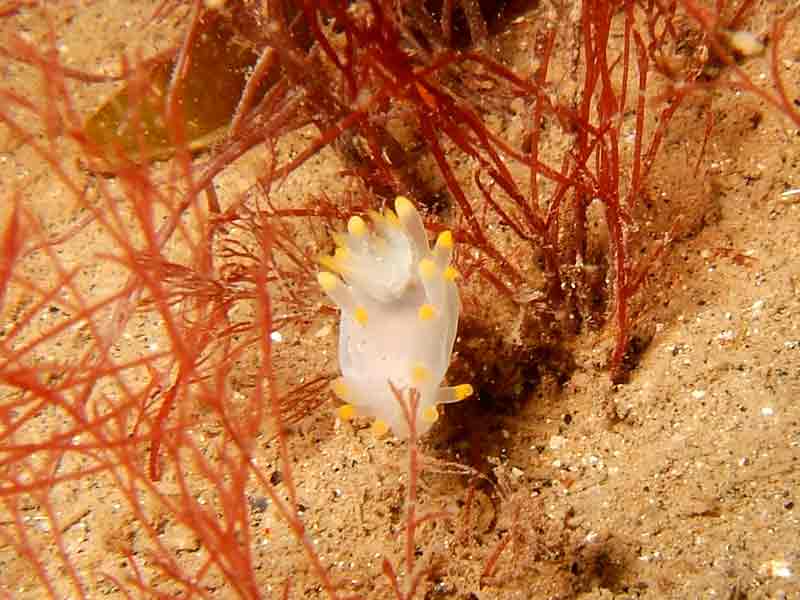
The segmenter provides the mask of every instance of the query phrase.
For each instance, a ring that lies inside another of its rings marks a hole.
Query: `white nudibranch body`
[[[373,431],[380,435],[390,429],[401,439],[409,435],[409,424],[390,384],[400,391],[406,403],[413,388],[420,394],[415,422],[418,436],[424,434],[438,418],[437,404],[459,401],[473,393],[469,383],[452,387],[440,387],[449,363],[455,339],[460,309],[460,301],[455,280],[458,274],[450,264],[453,248],[452,234],[447,230],[439,235],[434,248],[430,249],[421,217],[409,200],[401,195],[395,202],[396,213],[387,208],[383,214],[371,213],[371,228],[360,216],[350,218],[347,234],[334,235],[337,246],[334,256],[326,256],[319,260],[327,270],[318,274],[319,284],[341,311],[339,359],[342,376],[333,382],[333,391],[345,404],[339,410],[340,417],[347,419],[357,413],[374,418]]]

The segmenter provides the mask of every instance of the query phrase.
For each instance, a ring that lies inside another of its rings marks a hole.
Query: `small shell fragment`
[[[724,38],[731,50],[746,58],[759,55],[763,53],[765,49],[764,44],[759,40],[757,36],[750,32],[746,31],[740,31],[728,30],[723,32]]]

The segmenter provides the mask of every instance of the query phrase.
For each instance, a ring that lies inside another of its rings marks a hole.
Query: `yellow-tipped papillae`
[[[338,280],[336,276],[331,273],[327,272],[320,272],[317,276],[318,281],[322,289],[327,293],[333,290],[337,287]]]
[[[425,422],[431,424],[436,422],[439,417],[439,413],[437,408],[434,404],[425,408],[422,413],[422,417]]]
[[[360,216],[354,216],[349,219],[347,228],[349,233],[355,237],[360,238],[364,236],[367,232],[367,227],[365,222]]]
[[[349,388],[342,377],[341,377],[334,380],[331,384],[331,388],[335,395],[342,400],[348,400],[350,396],[350,392]]]
[[[337,412],[339,417],[342,421],[347,421],[351,420],[355,417],[356,413],[355,407],[351,404],[346,404],[339,407]]]
[[[381,437],[387,433],[389,429],[389,427],[386,422],[380,419],[376,419],[373,423],[371,429],[373,434],[377,437]]]
[[[470,396],[474,393],[473,386],[470,384],[462,384],[455,386],[455,396],[457,401],[462,400]]]

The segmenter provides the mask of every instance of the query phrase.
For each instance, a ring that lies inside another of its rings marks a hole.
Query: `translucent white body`
[[[396,202],[397,214],[388,209],[383,215],[372,213],[372,229],[358,216],[349,221],[347,234],[337,237],[337,252],[331,257],[324,257],[320,262],[330,270],[319,274],[320,285],[341,310],[339,359],[342,377],[334,383],[333,390],[346,403],[339,414],[346,418],[356,413],[376,418],[373,428],[379,434],[389,428],[400,438],[408,437],[409,422],[390,385],[395,386],[407,403],[412,387],[420,394],[415,426],[419,435],[423,435],[438,418],[437,404],[461,400],[473,391],[470,385],[439,388],[449,365],[457,328],[460,308],[455,271],[450,265],[453,244],[450,232],[441,233],[434,248],[430,249],[421,218],[409,200],[400,196]]]

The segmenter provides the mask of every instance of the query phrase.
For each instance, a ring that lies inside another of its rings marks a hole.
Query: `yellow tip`
[[[359,238],[363,236],[367,231],[366,224],[362,218],[358,216],[354,216],[349,219],[347,227],[349,233],[355,237]]]
[[[420,320],[427,321],[433,319],[435,315],[435,307],[430,304],[424,304],[419,308],[418,315]]]
[[[345,260],[349,257],[350,251],[348,248],[340,246],[336,248],[332,259],[338,263]]]
[[[318,258],[318,262],[323,266],[330,271],[337,273],[341,273],[343,270],[343,266],[338,262],[334,256],[325,255]]]
[[[422,278],[426,279],[430,279],[434,276],[436,272],[436,268],[435,264],[431,259],[425,258],[420,261],[418,267],[419,273]]]
[[[399,226],[400,222],[398,217],[396,213],[392,209],[387,207],[384,211],[384,215],[386,222],[390,225],[395,226]]]
[[[459,272],[452,266],[448,266],[444,272],[444,278],[449,281],[453,281],[460,276]]]
[[[430,376],[430,373],[426,367],[420,363],[418,363],[413,366],[411,371],[412,381],[415,384],[421,384],[428,380]]]
[[[347,238],[344,234],[337,232],[332,233],[332,237],[337,247],[347,247],[348,243]]]
[[[323,272],[318,273],[317,278],[319,283],[321,287],[325,292],[329,292],[336,288],[338,281],[337,277],[331,273],[323,271]]]
[[[395,208],[396,212],[400,219],[404,219],[412,214],[415,210],[414,206],[408,198],[404,196],[398,196],[395,201]]]
[[[431,424],[436,422],[439,417],[439,413],[436,405],[432,405],[425,408],[422,413],[422,417],[424,421]]]
[[[451,231],[445,230],[439,234],[437,238],[436,245],[444,249],[451,249],[453,246],[453,237]]]
[[[365,308],[361,306],[357,306],[354,312],[354,320],[362,326],[366,326],[368,319],[368,314]]]
[[[335,395],[342,400],[346,400],[349,396],[349,387],[345,384],[344,379],[340,377],[331,382],[331,388]]]
[[[356,412],[354,406],[350,404],[344,404],[337,409],[337,413],[339,418],[343,421],[349,421],[355,416]]]
[[[455,396],[458,401],[460,401],[472,395],[474,392],[473,386],[469,384],[463,384],[455,386],[454,391]]]
[[[373,223],[377,225],[383,223],[384,219],[385,220],[383,215],[378,212],[374,210],[368,210],[367,213]]]
[[[389,428],[387,424],[383,421],[377,418],[373,423],[371,429],[373,434],[377,437],[381,437],[387,433]]]

